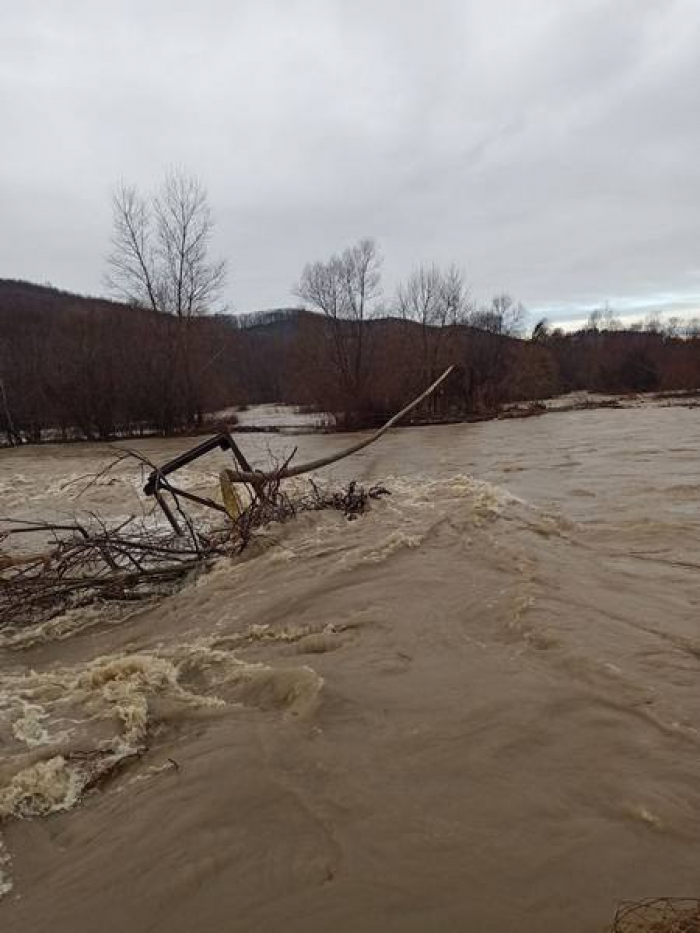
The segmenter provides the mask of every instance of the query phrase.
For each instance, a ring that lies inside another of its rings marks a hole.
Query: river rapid
[[[652,407],[558,413],[533,419],[398,430],[325,475],[384,483],[392,493],[353,523],[334,512],[312,513],[262,533],[241,560],[223,560],[156,604],[120,612],[98,606],[69,613],[46,626],[0,634],[0,930],[121,933],[219,933],[235,931],[494,931],[591,933],[604,930],[620,900],[657,895],[700,896],[700,418],[693,408]],[[140,471],[125,463],[75,498],[84,481],[110,458],[104,447],[84,444],[0,452],[0,513],[42,519],[89,509],[115,520],[139,507]],[[348,437],[240,435],[244,451],[262,463],[268,444],[279,457],[297,445],[299,461],[346,445]],[[98,789],[88,790],[91,755],[105,752],[124,757],[122,770]],[[212,493],[225,455],[218,452],[187,471],[190,488]],[[188,445],[181,439],[138,444],[150,459],[163,461]]]

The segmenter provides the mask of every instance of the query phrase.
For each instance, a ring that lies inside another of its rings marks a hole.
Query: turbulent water
[[[325,931],[602,931],[621,899],[700,894],[700,574],[700,421],[696,410],[669,407],[551,414],[538,419],[398,431],[335,470],[336,477],[385,482],[393,494],[354,523],[335,513],[308,514],[262,534],[242,561],[224,560],[158,604],[120,614],[101,607],[72,611],[42,627],[5,632],[0,638],[0,929],[30,931]],[[28,518],[93,509],[108,517],[125,517],[139,506],[139,474],[125,465],[78,494],[107,457],[103,448],[84,445],[8,451],[0,455],[0,511]],[[278,456],[298,442],[300,459],[344,444],[340,437],[263,438],[243,435],[244,449],[261,458],[268,442]],[[188,473],[191,487],[212,491],[223,453]],[[144,442],[146,455],[162,461],[184,445],[174,440]],[[95,781],[117,762],[122,766],[107,783]]]

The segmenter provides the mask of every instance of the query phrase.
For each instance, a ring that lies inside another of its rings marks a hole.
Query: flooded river
[[[696,409],[644,407],[551,414],[538,419],[401,430],[330,471],[335,478],[382,482],[393,492],[354,523],[335,513],[308,514],[263,534],[241,561],[223,560],[159,604],[116,616],[98,608],[76,612],[41,629],[0,634],[0,889],[0,929],[20,933],[48,930],[75,933],[219,933],[235,931],[473,931],[533,933],[603,931],[620,899],[700,894],[700,420]],[[79,444],[0,452],[1,512],[31,519],[89,509],[115,519],[138,508],[140,476],[132,466],[108,473],[76,499],[78,491],[107,458],[103,447]],[[240,435],[245,452],[263,459],[267,444],[279,456],[299,445],[298,460],[345,445],[348,437]],[[82,793],[89,754],[106,747],[125,756],[122,770],[100,789]],[[225,455],[220,452],[188,471],[190,488],[211,492]],[[181,439],[140,443],[147,456],[162,461],[187,445]]]

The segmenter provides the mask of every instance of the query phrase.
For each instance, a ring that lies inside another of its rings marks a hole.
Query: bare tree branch
[[[275,479],[279,480],[296,476],[330,465],[365,448],[379,439],[392,427],[429,397],[450,374],[455,366],[450,366],[426,389],[416,398],[391,418],[378,430],[369,437],[335,454],[302,464],[277,471],[267,472],[225,470],[226,474],[231,482],[260,483]]]

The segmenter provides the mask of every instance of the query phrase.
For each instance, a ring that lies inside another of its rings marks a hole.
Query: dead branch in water
[[[141,602],[167,594],[191,573],[207,567],[215,558],[241,553],[250,543],[256,531],[272,522],[284,522],[302,512],[335,509],[351,519],[363,513],[370,501],[388,492],[380,487],[364,488],[353,482],[346,489],[325,490],[310,482],[308,490],[288,493],[281,489],[281,479],[277,476],[263,485],[236,517],[214,527],[199,528],[178,500],[178,516],[187,530],[184,536],[152,521],[132,518],[111,527],[94,515],[91,522],[57,523],[0,519],[0,544],[12,542],[18,536],[39,535],[45,540],[39,552],[32,554],[0,553],[0,629],[42,623],[70,609],[77,609],[96,602]]]
[[[610,933],[700,933],[700,900],[676,898],[651,898],[636,902],[624,902],[617,910]]]
[[[14,535],[32,532],[49,539],[40,552],[32,555],[12,555],[0,567],[0,628],[9,625],[17,626],[43,622],[68,609],[81,607],[95,601],[131,601],[148,599],[195,568],[202,560],[201,547],[180,538],[166,537],[141,523],[126,527],[123,522],[111,528],[96,518],[90,527],[80,524],[70,525],[33,522],[30,527],[0,521],[0,542],[12,541]],[[207,552],[210,557],[223,552],[222,544],[211,538]]]
[[[282,463],[265,472],[252,470],[229,433],[216,436],[161,467],[131,448],[117,448],[116,458],[92,477],[79,495],[86,491],[115,466],[130,457],[151,470],[144,492],[154,496],[169,524],[169,530],[131,518],[112,528],[94,514],[91,523],[54,523],[0,519],[0,544],[21,535],[40,534],[50,542],[33,555],[0,555],[0,628],[44,622],[71,608],[79,608],[96,601],[136,601],[151,599],[217,557],[243,552],[256,530],[270,523],[286,521],[301,511],[336,509],[352,520],[362,513],[370,501],[388,493],[382,486],[365,489],[353,481],[346,489],[325,492],[312,480],[306,493],[283,491],[281,481],[330,465],[371,445],[431,395],[454,369],[450,366],[440,377],[371,436],[335,454],[292,467],[295,451]],[[217,446],[232,450],[240,470],[222,470],[224,505],[176,486],[167,478],[178,469]],[[218,527],[198,527],[183,503],[194,503],[224,515],[228,521]],[[231,483],[246,483],[250,502],[244,504],[232,490]]]
[[[146,496],[153,496],[176,535],[183,534],[180,523],[171,507],[170,496],[179,511],[181,498],[225,513],[236,519],[240,511],[240,499],[232,484],[243,484],[253,501],[253,509],[249,514],[265,513],[284,504],[284,497],[280,488],[281,481],[313,471],[337,462],[365,448],[378,440],[392,427],[434,393],[455,367],[451,366],[416,398],[388,420],[381,428],[368,437],[337,453],[295,466],[290,465],[295,452],[282,464],[266,471],[252,469],[242,452],[229,432],[225,430],[159,466],[150,465],[152,469],[144,488]],[[224,502],[224,506],[175,486],[170,478],[177,471],[217,448],[231,451],[237,469],[224,468],[219,474]]]
[[[252,484],[269,481],[275,478],[282,479],[289,478],[320,469],[358,452],[381,438],[389,429],[393,427],[430,396],[450,374],[455,366],[451,366],[416,398],[388,420],[384,425],[370,436],[348,447],[337,453],[292,467],[288,466],[278,471],[267,472],[238,470],[227,469],[226,473],[231,482]]]

